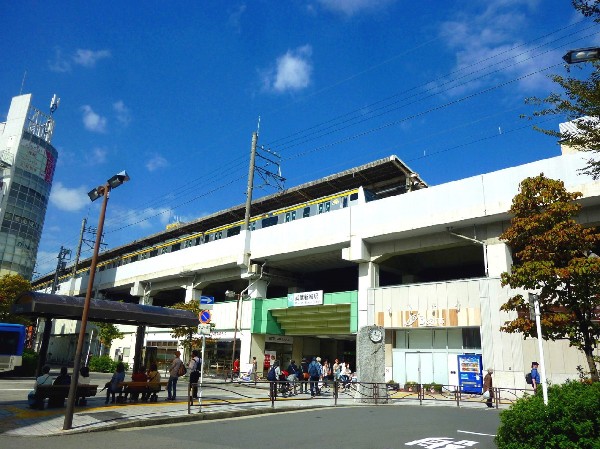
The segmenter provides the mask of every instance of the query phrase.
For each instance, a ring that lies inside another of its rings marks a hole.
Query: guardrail
[[[428,402],[440,402],[453,403],[457,406],[469,404],[482,404],[486,401],[481,394],[462,391],[458,387],[450,385],[437,385],[433,388],[428,388],[422,384],[413,385],[410,390],[396,389],[385,383],[348,382],[330,381],[325,384],[319,382],[321,392],[317,397],[321,406],[359,403],[373,405],[413,402],[422,405]],[[288,405],[290,401],[309,401],[313,399],[309,394],[304,395],[303,390],[310,388],[310,381],[303,381],[292,382],[286,381],[243,380],[237,379],[232,382],[215,381],[188,385],[188,414],[196,407],[201,411],[203,407],[233,406],[239,405],[269,403],[273,409],[278,403]],[[494,387],[493,391],[492,404],[496,409],[512,405],[519,398],[533,392],[523,389]],[[191,394],[193,386],[198,386],[198,399],[192,399]]]

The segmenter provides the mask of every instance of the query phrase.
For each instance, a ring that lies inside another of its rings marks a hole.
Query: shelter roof
[[[146,325],[154,327],[168,328],[186,326],[198,326],[198,318],[192,311],[137,304],[95,299],[91,299],[87,317],[91,321],[133,325]],[[15,314],[35,317],[56,318],[81,320],[85,298],[42,293],[29,291],[22,293],[11,307],[11,312]]]

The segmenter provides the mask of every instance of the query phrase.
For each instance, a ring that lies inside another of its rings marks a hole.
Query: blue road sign
[[[208,310],[204,310],[199,313],[199,319],[200,323],[205,324],[206,324],[210,323],[211,319],[211,312]]]
[[[201,296],[200,299],[200,304],[207,304],[211,305],[214,304],[214,297],[210,296]]]

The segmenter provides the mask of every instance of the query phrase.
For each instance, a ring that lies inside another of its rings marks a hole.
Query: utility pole
[[[75,278],[78,264],[81,252],[81,249],[83,241],[84,233],[86,229],[87,220],[85,217],[82,221],[82,226],[81,228],[79,241],[77,249],[73,266],[72,271],[72,277]]]

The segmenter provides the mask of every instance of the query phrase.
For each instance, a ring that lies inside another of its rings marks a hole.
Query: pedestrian
[[[328,385],[328,381],[330,378],[331,372],[331,368],[329,363],[327,359],[326,358],[323,362],[322,367],[322,381],[323,387],[327,387]]]
[[[267,378],[270,382],[270,398],[274,400],[277,396],[278,381],[281,375],[281,373],[279,361],[275,360],[269,369],[267,376]]]
[[[189,362],[188,369],[190,372],[189,382],[193,399],[198,399],[198,382],[200,378],[200,370],[202,361],[200,359],[198,350],[192,350],[192,357]]]
[[[321,394],[318,387],[318,383],[322,375],[321,366],[319,362],[320,358],[313,357],[311,362],[308,367],[308,370],[310,386],[311,398],[314,398],[315,396]]]
[[[233,377],[239,377],[240,371],[240,362],[239,358],[237,358],[234,360],[233,367]]]
[[[88,366],[82,366],[79,371],[80,375],[78,379],[78,385],[88,385],[89,383],[90,371]],[[77,404],[81,406],[87,405],[87,400],[85,396],[82,396],[77,399]]]
[[[123,362],[117,362],[116,370],[113,374],[110,381],[106,384],[107,390],[105,404],[108,404],[110,398],[111,399],[111,403],[115,403],[115,395],[117,392],[121,392],[122,388],[118,385],[124,381],[125,377],[125,371]]]
[[[254,355],[252,358],[252,372],[255,383],[257,380],[257,370],[258,368],[257,359]]]
[[[493,369],[489,368],[484,378],[483,385],[483,395],[486,400],[486,404],[488,408],[492,408],[493,404],[492,402],[494,397],[493,384],[492,373],[493,375]]]
[[[180,358],[181,352],[177,350],[175,353],[175,357],[173,358],[169,367],[169,377],[167,387],[168,401],[176,400],[176,387],[179,375],[180,367],[184,364]]]
[[[308,368],[309,364],[306,358],[302,358],[300,366],[301,372],[302,374],[300,388],[300,393],[304,393],[307,394],[308,392],[308,382],[310,375],[309,377]]]
[[[292,390],[294,395],[297,394],[297,382],[301,379],[302,375],[300,368],[296,365],[295,360],[291,360],[291,361],[287,369],[288,373],[287,381],[290,382],[291,392]]]
[[[541,382],[539,373],[538,369],[539,365],[538,362],[533,361],[531,365],[531,373],[532,385],[534,393],[534,395],[537,391],[537,387]]]

